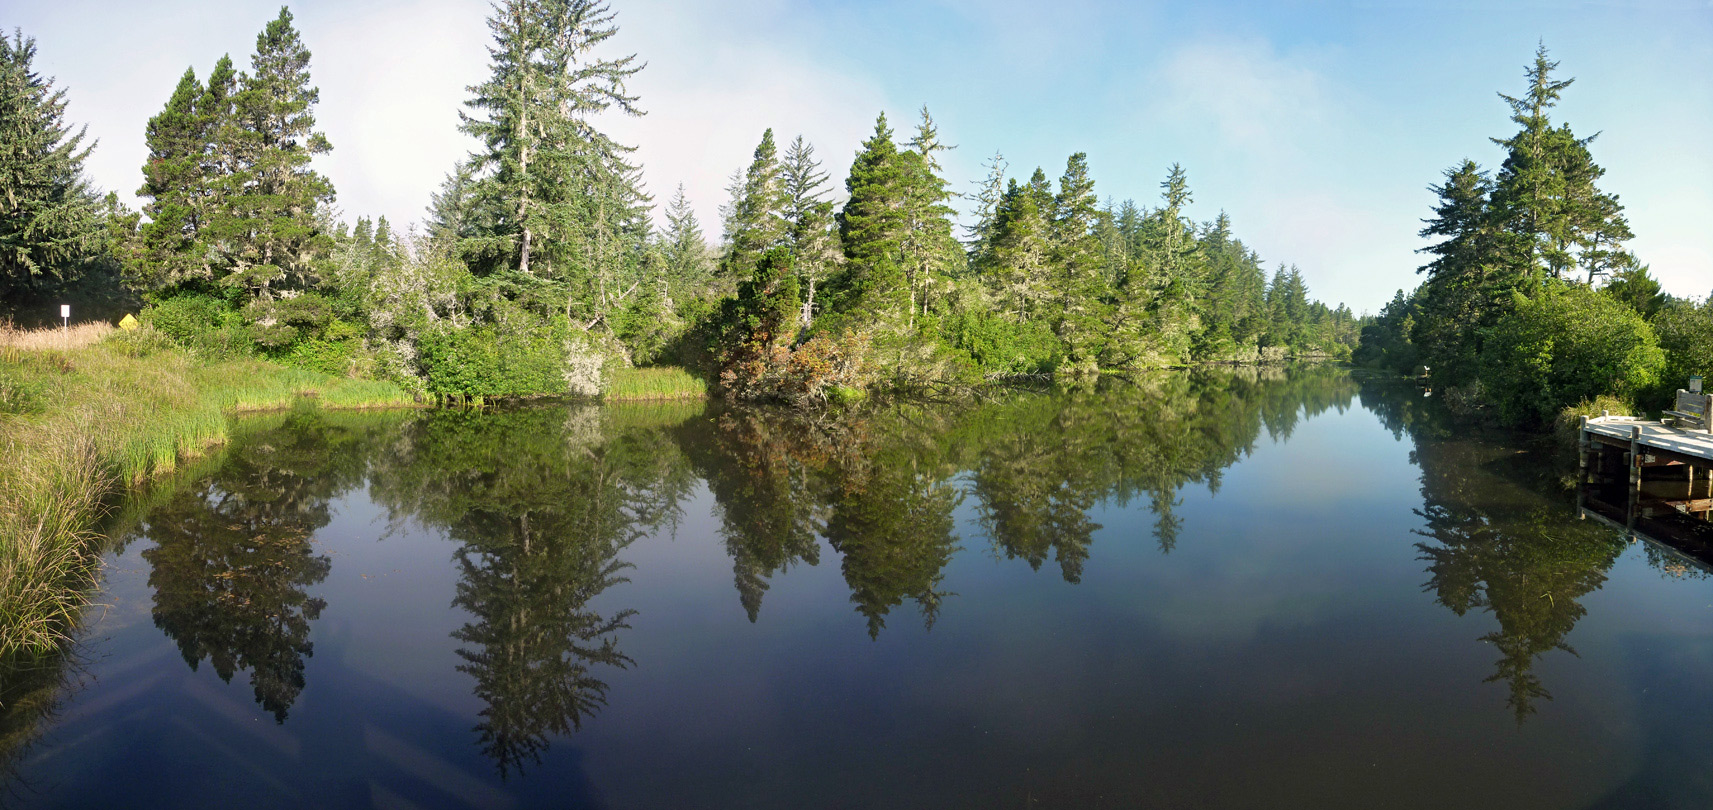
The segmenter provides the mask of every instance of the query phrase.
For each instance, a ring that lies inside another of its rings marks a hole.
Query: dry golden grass
[[[116,329],[112,326],[103,322],[84,323],[68,329],[58,328],[48,328],[32,330],[19,329],[6,322],[0,322],[0,347],[27,351],[68,350],[83,348],[97,343]]]

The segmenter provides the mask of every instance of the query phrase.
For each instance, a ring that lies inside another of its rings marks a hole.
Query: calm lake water
[[[1326,367],[1260,372],[1183,372],[1071,391],[1014,392],[977,405],[896,405],[840,422],[698,406],[542,406],[490,412],[322,413],[306,410],[243,421],[229,447],[147,492],[117,514],[100,604],[72,659],[4,684],[2,804],[21,807],[599,807],[603,808],[1702,807],[1713,805],[1713,584],[1693,562],[1579,514],[1564,462],[1548,445],[1458,431],[1413,387]]]

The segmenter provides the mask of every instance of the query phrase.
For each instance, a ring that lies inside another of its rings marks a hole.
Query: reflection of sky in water
[[[585,606],[602,614],[636,610],[616,640],[631,667],[600,669],[608,703],[571,735],[552,735],[541,764],[502,781],[471,730],[485,715],[451,634],[473,620],[458,606],[457,542],[445,528],[389,517],[363,486],[337,496],[313,546],[333,559],[331,573],[308,589],[328,605],[310,624],[314,653],[304,661],[305,686],[282,725],[253,701],[245,671],[223,684],[206,663],[193,672],[152,620],[143,539],[112,560],[102,601],[111,606],[89,639],[88,677],[20,769],[39,792],[22,794],[24,806],[112,805],[120,787],[125,806],[329,806],[878,807],[1019,806],[1031,796],[1050,806],[1572,807],[1706,804],[1713,668],[1713,583],[1663,578],[1635,546],[1621,553],[1600,589],[1574,597],[1585,610],[1566,639],[1579,655],[1554,650],[1536,658],[1533,672],[1552,695],[1518,726],[1502,682],[1486,683],[1501,653],[1480,638],[1502,626],[1481,607],[1460,617],[1437,602],[1420,555],[1421,472],[1373,411],[1349,406],[1302,419],[1278,442],[1261,431],[1250,455],[1221,470],[1218,492],[1194,482],[1176,491],[1176,546],[1162,554],[1147,494],[1091,508],[1095,531],[1079,584],[1066,583],[1051,553],[1035,571],[988,538],[970,475],[954,479],[967,496],[954,514],[958,549],[942,572],[945,601],[931,631],[912,602],[890,609],[877,640],[870,640],[835,549],[821,539],[818,565],[799,564],[771,577],[754,624],[740,602],[712,488],[702,480],[690,486],[679,525],[625,546],[618,558],[635,566]],[[1524,493],[1528,506],[1552,509],[1575,529],[1568,497]],[[1470,471],[1470,487],[1490,490],[1489,472]]]

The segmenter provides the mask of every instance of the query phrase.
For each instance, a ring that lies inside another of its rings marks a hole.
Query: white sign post
[[[62,329],[68,329],[69,325],[70,305],[64,304],[60,307],[62,319]]]

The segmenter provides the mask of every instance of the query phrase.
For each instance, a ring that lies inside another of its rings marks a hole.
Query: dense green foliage
[[[1581,286],[1554,286],[1518,303],[1488,334],[1479,378],[1506,422],[1546,424],[1564,407],[1607,393],[1628,399],[1654,385],[1665,362],[1654,334],[1641,316],[1610,297]]]
[[[314,129],[313,107],[319,92],[309,84],[309,52],[294,29],[290,12],[284,8],[258,36],[249,72],[235,73],[230,58],[222,57],[204,84],[188,69],[162,112],[149,122],[146,135],[151,155],[143,168],[146,224],[139,231],[131,275],[141,289],[160,299],[184,292],[214,292],[239,307],[249,307],[251,321],[268,327],[277,320],[274,303],[317,286],[319,265],[332,248],[332,237],[315,213],[334,198],[331,183],[308,167],[311,159],[332,149],[326,138]]]
[[[1649,323],[1669,304],[1658,283],[1623,245],[1632,235],[1619,200],[1596,185],[1606,171],[1593,161],[1589,146],[1595,137],[1578,138],[1567,124],[1554,125],[1549,114],[1572,81],[1553,78],[1557,66],[1542,46],[1526,71],[1528,90],[1520,97],[1502,95],[1519,130],[1509,138],[1493,139],[1507,157],[1493,177],[1467,158],[1445,173],[1445,182],[1431,187],[1439,201],[1420,235],[1440,240],[1422,251],[1435,257],[1421,269],[1428,277],[1412,294],[1398,294],[1363,332],[1354,360],[1426,377],[1461,400],[1493,405],[1505,422],[1521,425],[1546,425],[1564,408],[1605,395],[1642,399],[1645,406],[1658,408],[1685,379],[1691,348],[1680,340],[1661,347]]]
[[[1658,384],[1649,397],[1649,401],[1670,405],[1676,390],[1684,386],[1691,375],[1713,379],[1713,296],[1699,305],[1678,301],[1665,306],[1652,320],[1652,326],[1666,359]]]

